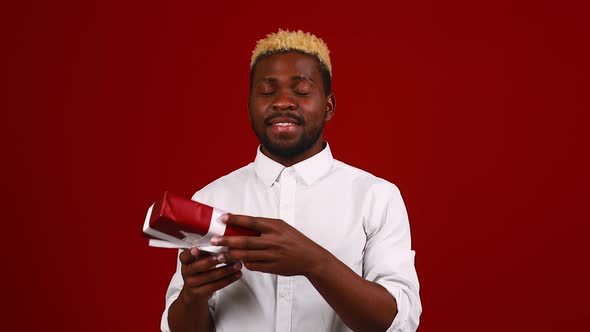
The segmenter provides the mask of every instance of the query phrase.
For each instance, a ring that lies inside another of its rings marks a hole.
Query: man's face
[[[278,53],[260,59],[256,65],[252,80],[252,87],[249,100],[249,114],[253,130],[262,144],[263,152],[269,153],[282,159],[299,161],[307,158],[322,150],[322,133],[325,122],[331,118],[334,112],[334,96],[325,94],[318,60],[313,56],[297,53]]]

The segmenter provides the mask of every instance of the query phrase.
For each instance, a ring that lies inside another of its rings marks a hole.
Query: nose
[[[273,101],[272,106],[274,110],[292,110],[296,109],[296,105],[297,105],[294,97],[290,91],[283,90],[279,91],[278,91]]]

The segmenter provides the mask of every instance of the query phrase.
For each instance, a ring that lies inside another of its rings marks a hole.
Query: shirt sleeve
[[[177,261],[177,267],[175,272],[170,282],[166,292],[165,306],[165,310],[163,312],[161,320],[161,332],[170,332],[168,321],[168,311],[172,303],[177,299],[184,284],[181,272],[181,264],[179,259],[180,253],[184,250],[179,250]],[[213,297],[209,299],[209,310],[215,318],[215,312],[216,292]]]
[[[387,332],[405,332],[416,331],[422,309],[419,294],[419,284],[414,264],[415,253],[411,248],[411,241],[409,223],[405,206],[398,188],[393,184],[387,182],[374,185],[367,201],[365,226],[367,237],[363,266],[363,277],[368,280],[379,284],[386,288],[396,300],[398,312]]]

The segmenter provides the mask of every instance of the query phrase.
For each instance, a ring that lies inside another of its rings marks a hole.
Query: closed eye
[[[311,94],[313,90],[313,84],[310,79],[302,78],[298,80],[297,79],[296,84],[295,83],[292,87],[293,92],[297,95],[300,96],[307,96]]]
[[[256,89],[257,94],[264,96],[268,96],[273,95],[276,89],[274,86],[273,82],[271,82],[263,81],[263,82],[257,85],[255,91]]]
[[[299,96],[306,96],[310,95],[311,92],[307,91],[299,91],[295,90],[294,93]]]

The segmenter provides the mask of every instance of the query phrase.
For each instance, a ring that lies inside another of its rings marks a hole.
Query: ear
[[[326,112],[325,117],[325,121],[329,121],[334,115],[336,108],[336,102],[335,95],[333,94],[329,94],[331,95],[327,96]]]

